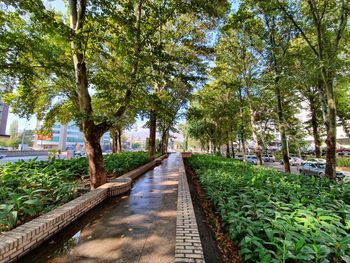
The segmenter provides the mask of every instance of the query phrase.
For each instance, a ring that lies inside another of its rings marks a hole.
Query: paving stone
[[[177,218],[176,243],[176,257],[175,262],[205,262],[197,225],[194,211],[190,193],[185,172],[183,161],[181,157],[179,157],[179,180],[177,208]],[[185,257],[182,257],[182,254],[185,254]]]

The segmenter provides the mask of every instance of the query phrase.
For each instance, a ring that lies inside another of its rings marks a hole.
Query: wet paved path
[[[168,159],[165,159],[160,166],[140,177],[133,186],[130,195],[120,198],[118,202],[102,215],[99,219],[94,221],[81,231],[79,243],[71,250],[63,255],[52,258],[46,262],[152,262],[166,263],[175,261],[175,238],[177,199],[178,175],[178,162],[177,158],[178,154],[171,154]]]

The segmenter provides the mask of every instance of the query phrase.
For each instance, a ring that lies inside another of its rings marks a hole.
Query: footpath
[[[78,240],[74,246],[60,253],[50,256],[45,262],[55,263],[60,262],[114,262],[143,263],[204,262],[201,243],[188,187],[181,154],[177,153],[171,155],[158,166],[141,176],[134,183],[129,194],[118,197],[113,202],[113,206],[109,206],[96,218],[92,218],[86,227],[81,229]]]

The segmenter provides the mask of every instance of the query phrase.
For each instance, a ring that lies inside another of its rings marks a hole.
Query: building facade
[[[6,133],[7,120],[8,118],[9,109],[8,105],[7,105],[2,102],[0,102],[0,135],[5,135]]]
[[[85,151],[84,140],[83,134],[80,130],[78,126],[73,122],[69,122],[68,124],[64,125],[58,123],[53,126],[51,134],[47,136],[41,136],[40,134],[36,135],[34,143],[34,149],[55,149],[63,151],[70,150],[81,151]],[[102,150],[110,150],[111,146],[109,132],[106,132],[101,139],[101,144]],[[37,123],[37,129],[40,129],[40,123]]]

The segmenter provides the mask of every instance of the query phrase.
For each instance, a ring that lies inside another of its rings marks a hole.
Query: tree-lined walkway
[[[90,223],[89,226],[83,229],[80,234],[80,241],[70,252],[52,259],[50,262],[159,262],[166,263],[175,261],[175,242],[177,187],[178,187],[178,162],[177,158],[178,154],[171,154],[168,159],[164,160],[160,166],[140,177],[135,183],[131,191],[130,195],[122,197],[109,211],[104,211],[101,217]]]

